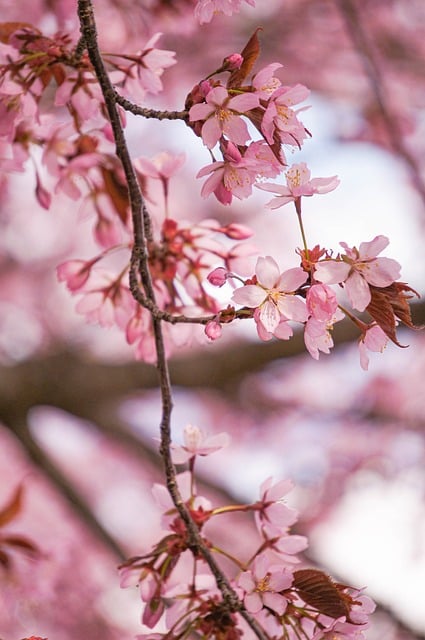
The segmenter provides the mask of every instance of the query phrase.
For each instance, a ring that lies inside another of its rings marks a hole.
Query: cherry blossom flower
[[[162,151],[150,159],[143,157],[137,158],[134,162],[135,168],[143,174],[143,175],[164,181],[168,181],[181,167],[184,164],[186,157],[185,153],[180,153],[175,155],[166,151]]]
[[[252,79],[252,86],[254,87],[255,91],[260,98],[264,99],[268,99],[275,91],[281,87],[281,83],[279,79],[274,76],[274,72],[283,66],[281,63],[271,63],[259,71]]]
[[[279,195],[266,204],[266,208],[276,209],[288,203],[293,201],[297,204],[302,196],[311,196],[315,194],[322,194],[327,193],[335,189],[339,185],[339,180],[336,175],[328,178],[315,178],[311,179],[311,172],[303,161],[302,163],[292,165],[285,173],[287,183],[287,187],[276,184],[266,184],[256,185],[262,190],[274,192]]]
[[[368,370],[369,362],[367,351],[376,352],[383,352],[389,340],[388,336],[385,333],[378,325],[371,325],[365,332],[360,339],[359,344],[360,364],[363,370]]]
[[[303,124],[297,119],[297,114],[301,109],[295,111],[292,106],[305,100],[310,94],[309,90],[300,83],[292,87],[280,87],[271,95],[261,123],[261,130],[268,143],[272,146],[276,133],[282,143],[300,147],[307,134]]]
[[[215,452],[228,445],[230,441],[228,434],[224,432],[210,436],[206,436],[198,427],[188,424],[184,429],[184,445],[181,446],[173,444],[171,445],[173,462],[176,464],[184,464],[191,458],[197,455],[201,456],[205,456]]]
[[[284,500],[285,495],[293,489],[293,483],[290,479],[285,479],[273,484],[273,478],[269,477],[260,485],[260,500],[255,506],[254,514],[257,527],[260,532],[270,533],[272,537],[279,535],[287,531],[287,528],[296,522],[298,518],[298,512],[294,509],[288,507]]]
[[[347,244],[343,242],[339,243],[346,251],[340,260],[326,260],[316,263],[315,278],[319,281],[327,284],[344,283],[344,287],[353,308],[364,312],[371,300],[369,284],[378,287],[387,287],[400,277],[400,264],[392,259],[383,257],[377,258],[378,254],[389,244],[389,239],[382,235],[378,235],[371,242],[362,242],[358,248],[349,248]]]
[[[193,122],[204,120],[201,133],[204,144],[211,149],[215,146],[223,134],[227,136],[230,141],[236,144],[244,145],[250,137],[246,123],[242,120],[241,115],[246,112],[258,106],[259,102],[259,98],[253,93],[245,93],[231,97],[223,86],[217,86],[209,91],[205,98],[206,102],[193,105],[189,112],[189,119]]]
[[[319,359],[319,352],[329,354],[331,349],[334,345],[330,330],[331,327],[326,322],[322,322],[311,316],[306,323],[304,333],[304,341],[307,349],[312,357],[317,360]]]
[[[64,281],[69,291],[74,293],[81,289],[87,281],[90,275],[91,268],[97,259],[89,261],[76,259],[63,262],[56,267],[57,275],[59,281]]]
[[[229,142],[226,147],[223,153],[223,161],[214,162],[202,168],[195,177],[199,178],[211,173],[210,177],[206,181],[203,185],[201,191],[201,196],[205,198],[214,193],[217,198],[221,203],[226,205],[231,203],[233,195],[241,200],[251,195],[252,191],[252,185],[255,181],[258,173],[257,168],[258,162],[254,159],[247,158],[243,156],[235,145]]]
[[[245,590],[244,603],[247,611],[254,614],[259,612],[264,606],[274,611],[279,615],[284,614],[287,604],[287,599],[278,592],[291,587],[293,580],[293,576],[291,572],[282,567],[282,565],[271,565],[268,557],[264,554],[257,557],[254,561],[252,571],[246,571],[241,573],[238,580],[238,586]]]
[[[258,258],[255,270],[257,284],[248,284],[235,290],[232,299],[238,304],[252,308],[260,308],[259,320],[266,331],[273,333],[278,326],[282,316],[286,319],[302,322],[307,321],[308,313],[305,303],[294,295],[298,288],[307,280],[308,274],[299,267],[290,269],[281,274],[277,264],[271,256]]]
[[[239,11],[242,1],[242,0],[199,0],[195,8],[195,16],[200,24],[210,22],[215,15],[222,14],[230,16],[234,13]],[[255,5],[255,0],[243,0],[254,7]]]
[[[281,316],[279,323],[272,333],[265,329],[261,321],[260,316],[260,309],[256,309],[254,312],[254,320],[256,324],[257,333],[260,339],[264,341],[269,341],[274,337],[281,340],[287,340],[293,336],[293,330],[289,322],[285,317]]]
[[[307,309],[315,319],[321,322],[329,321],[333,316],[336,311],[338,304],[335,292],[328,285],[317,284],[310,287],[307,293],[306,298]]]
[[[155,47],[162,34],[158,32],[151,37],[142,50],[139,50],[134,56],[126,55],[121,56],[127,61],[134,62],[130,67],[127,63],[125,68],[115,64],[117,70],[112,72],[111,77],[115,83],[121,82],[124,86],[127,92],[136,100],[143,100],[147,92],[155,95],[162,91],[163,87],[161,78],[165,69],[176,64],[175,51],[159,49]]]

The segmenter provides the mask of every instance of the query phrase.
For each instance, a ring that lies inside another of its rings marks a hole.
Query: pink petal
[[[371,284],[378,287],[386,287],[390,285],[400,277],[400,273],[401,265],[396,261],[389,258],[381,257],[366,263],[362,269],[362,272],[367,281]]]
[[[231,299],[238,304],[252,308],[255,308],[260,306],[264,300],[267,294],[262,288],[256,285],[246,285],[235,290]]]
[[[243,113],[257,107],[259,104],[259,98],[256,94],[248,92],[234,97],[227,104],[228,108]]]
[[[201,132],[203,141],[206,146],[211,149],[216,145],[222,134],[222,131],[219,125],[217,118],[211,117],[203,124]]]
[[[292,320],[298,322],[303,322],[307,321],[308,315],[308,310],[306,305],[304,301],[292,295],[287,295],[279,298],[277,305],[279,310],[287,319]]]
[[[275,260],[270,256],[260,257],[257,260],[255,271],[258,281],[261,285],[268,289],[272,289],[278,281],[280,274],[280,270]]]
[[[287,292],[293,292],[297,290],[300,286],[306,282],[308,275],[304,270],[299,267],[296,267],[285,271],[282,273],[276,286],[280,291]]]
[[[333,284],[345,282],[351,270],[351,265],[342,261],[330,260],[326,260],[316,264],[314,273],[315,279],[322,283]]]
[[[246,595],[244,599],[244,603],[246,608],[248,612],[253,613],[257,613],[263,608],[263,604],[261,599],[258,593],[253,592]]]
[[[287,600],[282,596],[276,593],[267,592],[263,594],[263,601],[266,606],[273,610],[280,615],[281,615],[285,612],[287,604]]]
[[[260,314],[259,318],[262,325],[268,332],[273,333],[279,323],[280,319],[280,315],[278,310],[275,304],[271,301],[267,300],[262,306],[260,310]]]
[[[366,281],[358,272],[354,271],[349,277],[345,283],[346,292],[353,308],[363,312],[371,301],[371,295],[369,287]]]
[[[389,245],[389,240],[386,236],[378,235],[372,241],[366,242],[361,243],[359,247],[359,255],[361,260],[365,260],[370,259],[376,257],[384,249]]]

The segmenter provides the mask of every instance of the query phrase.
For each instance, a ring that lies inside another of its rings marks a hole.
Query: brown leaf
[[[344,616],[348,619],[350,611],[349,604],[351,600],[350,596],[341,592],[341,591],[328,575],[321,571],[316,569],[303,569],[294,572],[294,586],[300,596],[305,602],[313,607],[322,614],[335,618]]]
[[[15,492],[12,496],[8,503],[0,510],[0,527],[4,526],[15,518],[20,511],[22,506],[23,485],[19,485]]]
[[[17,31],[23,29],[27,28],[34,32],[40,33],[41,32],[29,23],[23,22],[7,22],[5,23],[0,23],[0,41],[4,43],[8,43],[10,36]]]
[[[243,60],[241,67],[239,69],[235,69],[230,75],[227,84],[227,89],[240,87],[245,79],[252,69],[260,52],[260,45],[257,34],[263,29],[259,26],[255,31],[241,53]]]
[[[396,319],[400,320],[403,324],[413,329],[421,329],[412,323],[411,312],[408,301],[414,295],[408,295],[407,291],[419,297],[419,294],[405,283],[401,282],[394,282],[390,286],[383,288],[376,287],[371,284],[370,289],[372,298],[366,310],[390,339],[392,342],[401,347],[406,346],[400,344],[396,335]]]

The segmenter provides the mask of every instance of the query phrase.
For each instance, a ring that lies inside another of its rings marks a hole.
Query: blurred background
[[[142,630],[137,589],[120,590],[117,566],[124,558],[146,552],[160,531],[160,515],[151,495],[152,482],[163,482],[157,442],[160,404],[155,367],[137,361],[119,331],[88,325],[75,311],[75,300],[56,279],[55,265],[71,258],[90,258],[93,248],[91,212],[57,193],[48,212],[34,201],[34,167],[29,161],[27,173],[1,175],[0,208],[0,508],[8,503],[19,485],[23,485],[23,505],[3,533],[24,535],[41,551],[35,558],[16,552],[9,569],[0,568],[0,636],[5,640],[40,634],[52,640],[131,638]],[[201,493],[220,503],[257,500],[259,484],[268,476],[292,478],[296,486],[288,501],[301,512],[294,532],[309,535],[310,547],[302,561],[331,572],[340,582],[366,588],[379,606],[367,638],[423,638],[425,634],[425,440],[425,340],[423,332],[398,330],[403,349],[390,344],[384,354],[372,354],[368,373],[360,370],[356,329],[343,321],[334,330],[335,350],[317,362],[306,354],[301,333],[288,342],[259,343],[255,331],[231,324],[220,341],[210,344],[202,335],[171,357],[171,376],[175,386],[174,439],[179,442],[186,423],[196,424],[208,433],[230,432],[232,445],[199,464]],[[284,64],[278,75],[284,84],[304,83],[312,93],[301,119],[312,135],[300,152],[288,153],[290,162],[307,161],[314,177],[338,175],[342,183],[333,193],[308,200],[303,207],[308,242],[338,250],[340,240],[353,246],[383,233],[391,240],[384,254],[402,263],[402,280],[424,295],[425,181],[425,3],[417,0],[257,0],[257,8],[245,6],[238,17],[219,16],[202,28],[195,23],[190,0],[102,0],[95,6],[102,49],[106,51],[136,51],[157,31],[163,32],[159,47],[176,51],[178,63],[163,75],[164,92],[146,101],[148,106],[182,110],[186,94],[228,55],[241,50],[258,25],[262,50],[256,70],[274,61]],[[296,265],[294,250],[301,242],[292,210],[265,211],[266,193],[260,192],[228,209],[213,199],[201,200],[197,171],[211,160],[205,146],[180,122],[157,122],[128,116],[127,128],[132,154],[150,157],[163,150],[186,154],[186,163],[170,185],[172,216],[189,220],[216,219],[225,224],[235,221],[251,226],[260,255],[273,255],[284,269]],[[74,2],[37,0],[30,4],[0,0],[2,21],[21,21],[24,7],[29,21],[51,34],[60,29],[78,39]],[[228,549],[252,535],[249,520],[211,531]],[[417,326],[425,324],[424,302],[413,301],[412,316]],[[152,212],[156,206],[153,184]]]

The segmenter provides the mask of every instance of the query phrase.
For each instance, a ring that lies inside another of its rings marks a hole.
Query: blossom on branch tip
[[[292,572],[286,570],[280,565],[271,565],[269,558],[265,555],[259,555],[254,561],[252,570],[242,572],[238,580],[238,586],[242,588],[245,593],[244,598],[244,603],[248,612],[253,613],[258,613],[264,606],[274,611],[279,615],[283,615],[286,609],[287,603],[287,599],[278,592],[289,588],[292,584],[293,580]]]
[[[189,117],[190,122],[204,121],[201,131],[201,135],[204,143],[208,148],[212,149],[224,134],[232,143],[243,145],[251,138],[246,124],[241,117],[244,113],[258,106],[260,98],[252,93],[244,93],[231,97],[226,89],[222,86],[217,86],[209,91],[205,98],[206,102],[195,104],[190,108]]]
[[[382,235],[378,235],[371,242],[364,242],[360,244],[359,249],[355,247],[351,248],[344,242],[339,243],[346,251],[339,260],[326,260],[316,263],[314,277],[320,282],[328,284],[344,283],[344,287],[353,308],[363,312],[372,300],[369,285],[377,287],[387,287],[400,277],[400,264],[393,259],[377,256],[389,243],[389,239]]]
[[[235,290],[232,297],[233,301],[240,305],[260,309],[259,320],[267,332],[273,333],[279,325],[282,316],[287,320],[292,320],[304,323],[309,315],[304,301],[294,295],[298,288],[306,282],[308,274],[299,267],[293,268],[281,273],[277,264],[271,256],[258,258],[255,270],[256,284],[247,284]]]
[[[335,189],[339,185],[339,180],[337,176],[333,176],[328,178],[315,178],[311,179],[311,172],[304,162],[292,165],[285,173],[287,183],[287,187],[276,184],[265,184],[255,185],[261,189],[279,194],[266,204],[266,208],[275,209],[293,201],[297,204],[302,196],[311,196],[315,194],[325,194]]]
[[[269,477],[260,485],[260,499],[255,505],[255,509],[254,514],[257,527],[260,532],[265,531],[273,536],[281,534],[287,531],[287,528],[296,522],[298,518],[298,513],[295,509],[288,507],[283,498],[293,489],[294,485],[291,480],[285,479],[273,484],[273,478]]]
[[[242,0],[198,0],[195,10],[195,16],[201,25],[202,24],[210,22],[215,15],[222,14],[229,16],[236,12],[238,12],[242,3]],[[255,5],[255,0],[244,0],[248,4],[254,7]]]
[[[389,340],[388,336],[385,333],[380,326],[374,324],[367,328],[361,337],[358,344],[360,357],[360,364],[363,370],[368,370],[369,362],[367,351],[376,352],[383,352]]]
[[[183,464],[196,455],[203,456],[209,455],[227,446],[230,441],[229,435],[224,432],[209,436],[204,435],[202,431],[196,426],[189,424],[184,428],[184,445],[180,445],[171,444],[171,451],[172,459],[175,464]]]

